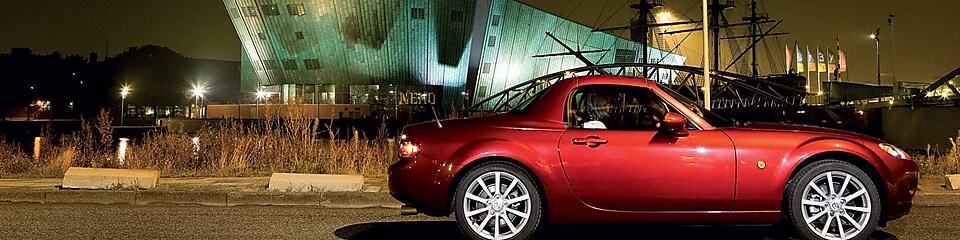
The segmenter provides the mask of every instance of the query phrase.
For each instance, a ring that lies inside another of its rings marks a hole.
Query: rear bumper
[[[436,175],[439,169],[432,161],[425,161],[422,155],[408,159],[402,159],[389,167],[389,172],[388,185],[392,196],[403,203],[412,206],[422,213],[433,216],[442,216],[449,215],[448,201],[445,189],[441,189],[436,179]]]

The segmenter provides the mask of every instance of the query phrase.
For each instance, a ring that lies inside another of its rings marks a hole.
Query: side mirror
[[[689,135],[686,129],[687,121],[682,115],[673,112],[669,112],[664,116],[661,127],[662,131],[674,133],[677,136],[681,137]]]

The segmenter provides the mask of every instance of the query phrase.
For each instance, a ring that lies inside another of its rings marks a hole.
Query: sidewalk
[[[401,203],[391,197],[388,192],[386,178],[365,178],[363,190],[356,192],[274,192],[266,190],[270,177],[247,177],[245,178],[161,178],[157,187],[149,190],[134,191],[118,190],[59,190],[62,179],[0,179],[0,202],[64,203],[125,204],[183,204],[215,206],[262,205],[307,206],[316,206],[330,208],[369,208],[373,207],[400,208]],[[944,188],[943,178],[922,178],[919,182],[919,190],[913,202],[915,206],[960,206],[960,191],[951,191]]]
[[[401,204],[389,195],[385,178],[365,178],[363,189],[357,192],[276,192],[266,190],[270,177],[248,177],[244,178],[161,178],[157,187],[149,190],[60,190],[62,179],[0,179],[0,202],[58,203],[95,204],[179,204],[215,206],[261,205],[308,206],[316,206],[330,208],[365,208],[378,207],[399,209]]]

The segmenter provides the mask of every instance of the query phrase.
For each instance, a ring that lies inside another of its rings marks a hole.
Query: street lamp
[[[121,108],[120,125],[123,126],[124,117],[126,112],[125,99],[129,94],[131,89],[127,86],[123,86],[121,89],[120,93],[121,97]]]
[[[200,108],[199,110],[200,106],[199,103],[200,103],[200,99],[203,98],[205,87],[206,86],[200,85],[195,85],[191,91],[193,95],[195,98],[195,102],[194,106],[197,108],[194,112],[199,115]]]
[[[880,54],[880,30],[878,27],[875,32],[871,34],[870,33],[870,38],[873,39],[876,43],[877,66],[877,85],[880,86],[881,84],[881,66],[880,59],[881,61]]]
[[[269,93],[266,92],[259,88],[255,94],[257,102],[256,103],[256,107],[255,116],[258,120],[259,118],[259,110],[260,102],[264,100],[265,98],[269,97]]]

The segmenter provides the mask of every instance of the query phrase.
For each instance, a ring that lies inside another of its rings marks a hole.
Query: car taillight
[[[420,144],[404,135],[401,135],[401,140],[399,143],[399,153],[400,157],[406,158],[410,158],[414,157],[420,153],[421,149]]]

